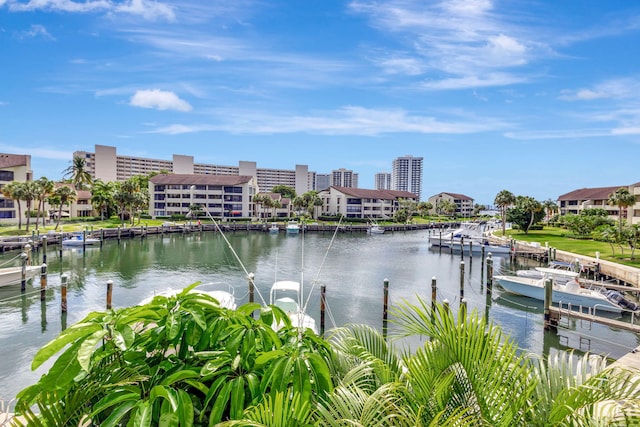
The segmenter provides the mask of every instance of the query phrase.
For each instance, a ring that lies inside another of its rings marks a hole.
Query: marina
[[[381,328],[383,324],[383,302],[387,283],[390,307],[403,300],[414,301],[416,297],[431,298],[433,279],[437,282],[436,299],[441,302],[446,301],[457,311],[463,297],[469,309],[484,313],[518,343],[521,348],[540,354],[572,348],[620,358],[640,345],[637,334],[616,327],[590,322],[587,328],[581,326],[582,320],[568,318],[559,324],[557,332],[544,330],[542,302],[505,294],[496,286],[488,293],[484,258],[435,249],[429,245],[430,230],[394,231],[375,236],[362,232],[333,234],[326,232],[310,233],[302,232],[296,236],[238,230],[226,234],[229,246],[219,233],[200,231],[181,233],[149,234],[139,238],[105,240],[100,246],[68,247],[52,244],[47,249],[48,285],[42,301],[39,281],[32,279],[23,295],[19,286],[0,287],[0,358],[5,361],[0,368],[0,399],[8,401],[20,390],[40,378],[47,365],[32,373],[30,369],[31,360],[36,351],[64,329],[94,311],[104,311],[110,282],[114,309],[132,305],[169,289],[181,289],[195,282],[228,286],[235,290],[235,301],[238,306],[250,299],[247,276],[228,246],[233,248],[249,273],[255,274],[255,302],[268,303],[270,287],[279,280],[299,279],[307,314],[320,324],[320,286],[326,286],[326,330],[352,323],[359,323]],[[509,257],[494,257],[494,267],[515,270]],[[67,291],[67,313],[61,311],[61,286],[64,281]],[[42,247],[32,254],[36,263],[42,261]],[[616,314],[617,321],[629,321],[627,314]],[[393,331],[393,319],[389,319],[389,330]],[[2,255],[7,259],[17,254],[6,253]]]

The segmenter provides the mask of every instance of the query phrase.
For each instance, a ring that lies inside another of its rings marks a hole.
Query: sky
[[[117,147],[117,154],[171,160],[174,154],[191,155],[196,163],[236,166],[242,160],[257,162],[258,168],[294,169],[300,163],[321,174],[344,167],[358,173],[360,188],[373,188],[376,172],[390,172],[393,158],[408,155],[424,158],[422,200],[441,192],[462,193],[482,204],[491,204],[501,189],[547,201],[579,188],[627,185],[640,182],[640,3],[631,1],[535,0],[345,0],[157,0],[0,0],[0,153],[30,154],[35,178],[61,179],[76,150],[93,152],[96,144]]]

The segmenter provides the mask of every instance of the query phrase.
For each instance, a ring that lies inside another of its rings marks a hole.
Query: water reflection
[[[248,301],[248,283],[245,272],[233,253],[233,248],[249,273],[255,274],[256,301],[267,300],[270,287],[275,280],[302,280],[309,298],[307,311],[319,321],[320,286],[325,284],[328,309],[326,329],[351,323],[363,323],[382,329],[384,279],[389,279],[389,302],[391,306],[403,300],[415,302],[417,294],[430,302],[432,278],[436,278],[438,301],[448,300],[454,311],[460,306],[460,282],[470,311],[478,310],[500,325],[523,349],[539,354],[565,349],[569,346],[618,358],[639,344],[635,334],[596,325],[584,326],[571,321],[556,334],[543,332],[542,304],[531,299],[504,295],[497,289],[487,293],[484,261],[480,258],[430,249],[426,230],[378,235],[339,234],[332,243],[332,234],[306,234],[297,236],[252,232],[238,232],[226,234],[230,247],[218,233],[203,233],[160,235],[119,241],[105,241],[102,247],[68,248],[50,247],[47,256],[49,287],[44,304],[40,302],[39,283],[29,284],[25,295],[21,295],[19,287],[0,288],[0,360],[0,398],[7,400],[26,385],[35,381],[48,366],[31,373],[29,366],[36,351],[68,325],[72,324],[93,311],[106,309],[107,281],[113,280],[113,308],[132,305],[167,288],[182,288],[195,282],[228,284],[234,287],[238,305]],[[62,274],[68,275],[68,313],[63,317],[60,306],[60,283]],[[514,270],[523,266],[510,266],[508,258],[494,257],[494,269]],[[42,261],[42,253],[35,253],[36,262]],[[465,262],[461,279],[461,261]]]

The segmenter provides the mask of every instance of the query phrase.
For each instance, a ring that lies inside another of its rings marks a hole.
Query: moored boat
[[[302,304],[302,287],[301,282],[286,280],[276,281],[272,286],[270,292],[270,305],[274,305],[280,308],[288,315],[293,327],[301,329],[311,329],[315,334],[319,334],[314,318],[305,313]],[[273,324],[274,329],[279,329],[283,325],[277,324]]]
[[[544,301],[545,282],[550,279],[552,283],[552,303],[564,306],[570,306],[575,309],[586,308],[592,308],[596,310],[619,313],[626,310],[636,311],[640,307],[636,304],[627,300],[618,293],[613,293],[603,288],[595,289],[582,287],[577,279],[579,273],[567,271],[561,272],[566,276],[572,278],[567,281],[558,280],[553,277],[560,272],[547,268],[540,267],[537,269],[545,275],[541,278],[537,278],[508,275],[496,275],[492,277],[506,292]]]
[[[4,286],[8,286],[16,284],[21,283],[23,275],[23,267],[17,266],[13,267],[0,268],[0,287]],[[25,267],[24,275],[25,273],[25,280],[28,280],[36,276],[41,270],[40,266],[29,265]]]
[[[287,234],[299,234],[300,232],[300,226],[298,222],[294,221],[289,221],[286,226],[286,230],[285,228]]]
[[[82,234],[77,234],[67,238],[63,239],[61,243],[65,246],[76,246],[95,245],[100,244],[101,240],[97,238],[86,237]]]

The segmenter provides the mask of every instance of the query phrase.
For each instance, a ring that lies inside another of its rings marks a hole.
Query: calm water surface
[[[333,241],[330,233],[291,236],[254,232],[227,233],[227,238],[248,272],[255,274],[257,302],[262,297],[267,302],[270,287],[274,280],[303,280],[309,312],[319,322],[320,286],[325,284],[328,308],[326,329],[351,323],[362,323],[382,328],[383,282],[388,278],[390,304],[404,300],[415,301],[418,294],[430,302],[432,277],[436,277],[439,301],[447,299],[456,311],[460,301],[460,261],[464,260],[464,295],[469,307],[487,314],[524,349],[540,354],[570,347],[618,358],[640,344],[635,334],[593,324],[569,323],[556,334],[543,332],[542,303],[533,300],[501,295],[497,288],[488,297],[485,284],[486,279],[481,258],[441,252],[429,248],[428,231],[411,231],[372,236],[361,234],[339,234]],[[60,333],[64,327],[73,324],[91,312],[105,309],[107,281],[113,280],[113,309],[128,306],[169,288],[181,288],[197,281],[233,287],[238,304],[248,301],[248,286],[245,272],[220,233],[193,233],[185,235],[178,234],[105,242],[101,248],[73,249],[48,248],[47,263],[49,268],[47,300],[40,302],[39,279],[27,285],[27,295],[20,295],[20,285],[0,288],[0,400],[8,401],[21,389],[37,380],[49,367],[50,363],[32,373],[29,366],[37,350]],[[61,315],[59,291],[62,273],[68,276],[68,312],[66,318]],[[496,258],[496,268],[511,268],[506,258]],[[3,264],[16,256],[16,252],[3,254],[0,260]],[[42,253],[35,253],[36,263],[42,262]]]

